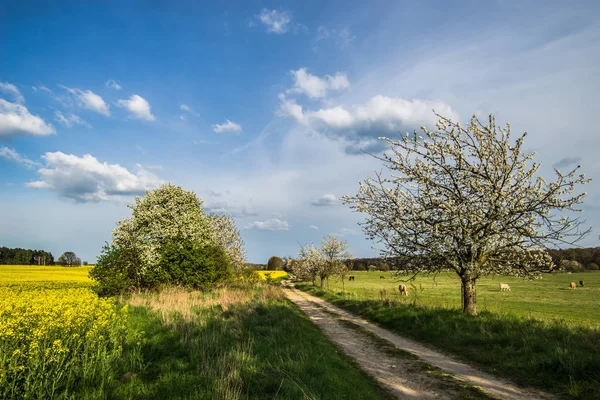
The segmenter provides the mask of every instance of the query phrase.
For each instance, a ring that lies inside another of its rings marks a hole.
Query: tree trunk
[[[321,276],[320,279],[320,288],[323,289],[324,289],[324,286],[325,280],[323,276]]]
[[[463,312],[472,316],[477,316],[476,286],[476,278],[472,278],[462,277],[463,309]]]

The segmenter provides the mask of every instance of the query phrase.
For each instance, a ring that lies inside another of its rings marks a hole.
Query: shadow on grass
[[[307,285],[297,285],[297,287],[389,329],[450,352],[469,362],[473,362],[489,372],[506,377],[520,384],[534,386],[571,398],[582,399],[600,398],[600,331],[584,327],[577,328],[557,321],[546,321],[520,318],[515,316],[483,312],[476,318],[465,315],[458,309],[431,308],[400,304],[388,301],[351,299]]]
[[[134,372],[134,377],[111,388],[107,398],[160,399],[191,398],[196,399],[233,399],[237,398],[266,399],[300,399],[304,398],[327,399],[384,399],[390,397],[342,354],[333,345],[305,316],[286,300],[254,300],[253,302],[223,308],[219,305],[203,310],[196,310],[196,318],[190,321],[176,318],[167,323],[157,314],[144,307],[133,307],[129,322],[136,333],[144,332],[145,341],[140,346],[133,340],[125,349],[124,362],[119,373]]]

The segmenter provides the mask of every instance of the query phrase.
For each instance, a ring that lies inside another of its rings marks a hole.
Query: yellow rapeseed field
[[[87,277],[88,268],[42,267],[20,266],[0,266],[0,398],[55,398],[67,395],[78,383],[96,380],[98,376],[110,370],[110,364],[120,356],[126,335],[127,310],[125,306],[119,306],[111,299],[101,299],[88,287],[91,283]]]
[[[286,277],[288,276],[287,272],[279,270],[258,270],[256,271],[262,280],[267,280],[268,276],[271,279],[277,279],[282,277]]]

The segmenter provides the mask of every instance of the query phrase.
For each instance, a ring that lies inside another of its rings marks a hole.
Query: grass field
[[[114,299],[100,299],[91,289],[92,282],[87,278],[88,268],[0,266],[0,398],[155,399],[260,399],[269,398],[292,399],[385,399],[390,397],[336,348],[309,319],[284,297],[280,288],[263,283],[252,285],[236,285],[204,293],[176,289],[158,293],[140,294]]]
[[[489,311],[495,313],[507,313],[525,317],[531,317],[554,320],[558,319],[579,325],[600,326],[600,271],[570,274],[544,274],[542,280],[524,280],[520,278],[500,276],[480,278],[477,283],[477,299],[479,311]],[[389,298],[405,303],[414,303],[418,305],[451,308],[460,307],[461,284],[456,274],[445,273],[437,276],[435,280],[429,277],[419,277],[413,282],[403,282],[407,285],[409,297],[401,297],[398,290],[399,281],[392,277],[392,273],[374,272],[354,272],[355,281],[346,281],[344,285],[349,297],[354,296],[361,299],[381,299],[381,290],[387,290]],[[329,288],[334,291],[341,291],[342,287],[338,280],[330,279]],[[501,292],[499,286],[500,282],[510,284],[511,292]],[[568,287],[571,282],[576,282],[578,287],[574,291]],[[579,280],[584,280],[585,287],[579,288]],[[385,280],[379,278],[385,276]]]
[[[460,282],[451,275],[438,276],[435,281],[426,277],[419,278],[409,286],[409,297],[399,296],[398,282],[390,278],[390,273],[372,272],[355,272],[355,281],[345,281],[346,292],[342,292],[340,282],[330,281],[330,290],[321,290],[309,284],[297,284],[298,287],[392,330],[430,344],[480,366],[490,372],[507,377],[519,383],[539,387],[569,398],[585,399],[600,398],[600,297],[600,273],[591,273],[544,275],[542,280],[527,281],[510,277],[483,278],[478,284],[478,302],[480,314],[477,318],[465,316],[460,309]],[[585,288],[567,289],[568,283],[584,280]],[[512,291],[500,293],[499,282],[510,284]]]

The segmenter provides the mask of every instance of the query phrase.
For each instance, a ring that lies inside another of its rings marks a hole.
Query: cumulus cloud
[[[372,98],[365,104],[351,107],[337,106],[315,110],[304,110],[301,106],[296,104],[294,100],[283,99],[278,110],[278,115],[287,116],[304,125],[309,125],[317,130],[349,135],[368,136],[380,136],[385,134],[401,132],[416,129],[424,125],[430,126],[438,122],[433,110],[449,118],[458,119],[456,112],[447,104],[440,101],[408,100],[378,95]]]
[[[572,165],[576,165],[581,163],[582,159],[581,157],[565,157],[553,165],[553,167],[558,169],[567,167]]]
[[[102,97],[96,94],[89,90],[83,90],[76,88],[70,88],[63,85],[57,85],[70,93],[74,97],[77,102],[78,106],[98,113],[105,116],[110,116],[110,112],[108,104],[104,101]]]
[[[212,126],[214,132],[219,133],[238,133],[242,132],[242,128],[240,125],[229,120],[225,120],[227,121],[222,124],[216,124]]]
[[[20,103],[20,104],[24,103],[25,99],[24,98],[16,86],[10,83],[6,82],[2,83],[1,81],[0,83],[0,92],[8,93],[9,94],[13,96],[16,103]]]
[[[350,85],[346,73],[337,72],[334,76],[327,75],[323,78],[308,73],[306,68],[301,68],[296,71],[289,71],[294,80],[294,87],[288,92],[300,93],[304,94],[310,98],[322,98],[326,96],[328,91],[339,91],[348,88]]]
[[[41,118],[30,113],[26,107],[20,104],[12,103],[0,98],[0,138],[7,138],[21,136],[43,136],[57,133],[52,125],[47,123]]]
[[[41,166],[41,164],[37,162],[31,160],[26,157],[21,155],[14,150],[6,147],[0,147],[0,157],[8,161],[17,163],[22,165],[29,169],[32,169],[37,166]]]
[[[289,31],[289,26],[291,21],[291,17],[289,13],[283,11],[263,9],[260,13],[256,16],[259,21],[267,27],[267,32],[272,33],[279,34],[283,34]]]
[[[339,202],[338,198],[335,195],[331,194],[324,194],[324,195],[318,198],[310,203],[314,206],[330,206],[337,205]]]
[[[319,230],[319,227],[315,225],[310,225],[309,228],[317,231]]]
[[[106,83],[106,87],[112,88],[118,90],[120,90],[122,87],[115,81],[111,79],[109,79]]]
[[[287,231],[290,227],[287,221],[284,221],[277,218],[272,218],[265,221],[255,221],[250,224],[246,225],[246,229],[254,229],[266,231]]]
[[[56,109],[55,114],[55,120],[67,127],[70,128],[76,125],[81,125],[85,126],[89,128],[92,127],[87,122],[83,120],[78,116],[74,114],[70,114],[66,115]]]
[[[59,152],[48,152],[42,157],[46,165],[37,171],[40,176],[40,180],[27,183],[27,187],[54,191],[62,198],[70,199],[80,202],[94,202],[117,199],[123,196],[141,195],[163,183],[151,171],[139,164],[136,165],[136,172],[134,173],[117,164],[102,163],[90,154],[80,157]]]
[[[134,94],[127,100],[122,99],[117,101],[117,106],[125,108],[131,113],[131,118],[147,120],[148,121],[155,121],[155,116],[151,112],[151,106],[145,99],[138,95]]]

